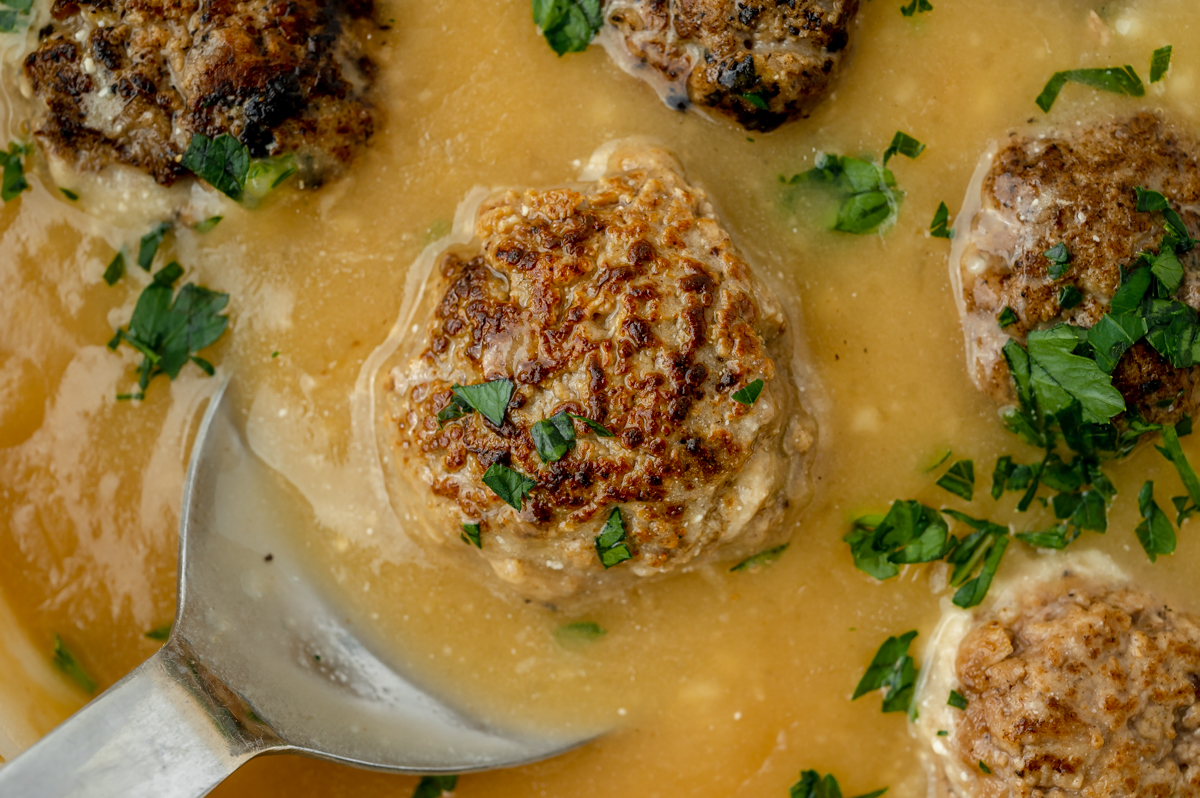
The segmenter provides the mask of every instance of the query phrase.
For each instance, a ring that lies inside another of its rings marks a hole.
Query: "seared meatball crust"
[[[807,116],[831,89],[848,46],[851,26],[858,11],[858,0],[609,0],[606,7],[607,27],[600,39],[617,62],[633,75],[647,79],[669,105],[683,110],[690,103],[734,120],[749,130],[770,131],[789,121]]]
[[[815,431],[800,401],[792,365],[792,332],[777,300],[755,277],[718,222],[704,194],[686,183],[674,158],[662,151],[632,145],[603,160],[608,171],[590,182],[553,189],[500,192],[485,199],[473,218],[473,242],[441,253],[425,288],[428,298],[403,330],[412,331],[384,371],[378,416],[393,496],[416,496],[427,537],[456,551],[480,554],[522,594],[547,599],[629,582],[710,558],[745,556],[771,545],[785,532],[785,511],[799,508],[807,498],[807,468]],[[516,384],[503,425],[496,426],[478,412],[440,426],[436,415],[450,403],[454,383],[469,385],[504,378]],[[614,433],[606,439],[576,420],[576,446],[558,462],[542,463],[530,433],[535,423],[563,411],[593,420]],[[537,482],[517,512],[480,481],[493,463],[510,467]],[[604,569],[594,542],[614,508],[620,508],[633,560]],[[460,541],[461,523],[480,523],[482,547],[476,551]],[[731,397],[757,379],[765,381],[761,396],[750,406]]]
[[[1189,797],[1200,793],[1200,618],[1172,609],[1140,589],[1068,573],[1026,594],[1016,604],[978,618],[958,648],[956,668],[960,693],[968,700],[954,731],[953,745],[963,773],[970,774],[960,793],[975,797],[1048,798]]]
[[[1145,114],[1039,134],[1013,134],[984,157],[964,203],[960,233],[951,252],[950,270],[966,340],[968,367],[977,386],[1001,403],[1015,403],[1015,391],[1001,350],[1010,337],[1024,343],[1028,332],[1064,322],[1090,329],[1108,310],[1111,297],[1120,284],[1120,269],[1132,266],[1141,250],[1156,248],[1164,230],[1160,215],[1136,211],[1136,186],[1163,192],[1193,232],[1200,230],[1200,170],[1195,143],[1156,114]],[[1124,353],[1113,374],[1114,386],[1122,393],[1127,406],[1154,423],[1172,423],[1200,408],[1200,368],[1176,369],[1143,340]],[[1179,299],[1200,309],[1200,249],[1180,256],[1186,272]],[[1043,253],[1062,241],[1071,253],[1071,268],[1057,281],[1048,275],[1049,261]],[[1058,302],[1060,287],[1071,284],[1081,292],[1084,301],[1067,311]],[[1001,330],[996,318],[1006,306],[1015,310],[1019,321]]]
[[[254,158],[294,153],[304,182],[315,185],[339,172],[374,131],[374,111],[366,95],[374,68],[361,46],[371,28],[372,0],[267,0],[253,3],[230,0],[55,0],[51,9],[52,22],[40,31],[38,46],[25,60],[24,73],[40,106],[33,132],[49,155],[84,171],[97,171],[110,164],[123,164],[151,174],[159,184],[170,185],[187,172],[180,162],[193,134],[231,134],[245,144]]]

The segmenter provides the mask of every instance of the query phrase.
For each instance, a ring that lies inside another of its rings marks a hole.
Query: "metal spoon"
[[[350,622],[304,578],[303,568],[266,555],[285,542],[300,517],[296,497],[247,449],[235,425],[227,382],[215,393],[199,428],[184,488],[180,529],[179,607],[169,641],[152,657],[0,771],[0,795],[4,798],[53,798],[85,795],[92,798],[191,798],[205,795],[247,760],[266,753],[298,753],[371,769],[413,773],[453,773],[511,766],[555,755],[595,737],[595,729],[535,736],[486,727],[437,699],[364,644]]]

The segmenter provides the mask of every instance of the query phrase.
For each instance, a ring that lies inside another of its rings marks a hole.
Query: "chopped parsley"
[[[555,462],[565,456],[574,447],[575,435],[574,423],[567,412],[562,411],[549,418],[536,422],[531,428],[531,437],[541,460],[545,463]]]
[[[820,153],[813,168],[789,179],[779,178],[786,185],[815,185],[829,190],[839,198],[840,204],[832,229],[836,231],[858,234],[871,233],[896,217],[902,192],[897,191],[893,173],[886,168],[857,158]]]
[[[569,418],[582,422],[600,437],[607,438],[614,438],[615,434],[598,422],[586,417],[568,413]]]
[[[144,635],[148,639],[156,641],[166,641],[170,636],[173,626],[173,621],[162,626],[147,631]]]
[[[1200,480],[1182,450],[1179,440],[1178,426],[1190,425],[1190,419],[1186,419],[1175,427],[1165,426],[1160,430],[1164,446],[1155,448],[1174,465],[1187,492],[1187,496],[1175,497],[1171,500],[1177,509],[1176,525],[1180,525],[1190,515],[1200,511]]]
[[[63,187],[59,188],[60,193],[69,200],[73,202],[78,201],[80,195],[74,191],[68,189]]]
[[[193,362],[210,377],[214,372],[213,364],[195,354],[217,341],[228,326],[229,317],[220,313],[228,305],[229,294],[215,292],[188,282],[176,293],[173,287],[184,272],[178,263],[171,262],[154,275],[153,281],[143,290],[127,328],[119,329],[108,345],[113,351],[124,341],[144,355],[139,370],[139,389],[137,393],[117,397],[142,400],[150,380],[163,373],[173,381],[188,362]]]
[[[1069,83],[1076,83],[1100,90],[1135,97],[1145,96],[1145,87],[1131,65],[1120,67],[1076,69],[1055,73],[1047,83],[1035,102],[1046,114],[1050,111],[1061,91]]]
[[[891,158],[898,154],[903,155],[911,159],[917,158],[925,149],[926,145],[903,131],[897,131],[889,145],[884,152],[882,159],[885,167]]]
[[[945,561],[953,566],[949,582],[950,586],[958,588],[951,601],[957,606],[965,610],[978,605],[986,595],[1009,543],[1009,529],[986,520],[976,519],[954,510],[943,510],[946,514],[976,531],[956,541],[954,547],[945,557]]]
[[[595,547],[601,562],[606,570],[624,561],[633,558],[626,540],[626,533],[624,523],[619,508],[614,508],[610,514],[600,534],[595,540]]]
[[[753,107],[761,110],[765,110],[769,109],[769,105],[762,93],[753,92],[741,95],[742,99],[744,100]]]
[[[532,0],[533,20],[552,49],[560,56],[570,52],[580,52],[585,50],[603,25],[604,18],[600,0]]]
[[[939,730],[936,732],[936,736],[942,737],[946,737],[949,736],[949,731],[945,730]]]
[[[1019,318],[1016,312],[1009,306],[1005,306],[997,317],[997,323],[1002,329],[1012,325],[1018,322]]]
[[[506,466],[497,463],[490,466],[483,475],[482,480],[498,497],[518,511],[522,510],[524,497],[537,485],[535,481],[520,473]]]
[[[800,776],[800,780],[790,787],[789,798],[842,798],[842,792],[836,779],[832,774],[828,774],[823,777],[815,770],[804,770]],[[888,788],[884,788],[855,797],[857,798],[878,798],[886,792]]]
[[[4,170],[0,179],[0,200],[6,203],[14,199],[30,187],[25,177],[23,164],[21,156],[26,154],[26,148],[15,142],[10,142],[9,149],[6,153],[0,149],[0,166]]]
[[[463,541],[469,545],[473,545],[477,548],[482,548],[480,523],[464,523],[461,525],[462,531],[459,536]]]
[[[1152,56],[1149,80],[1150,83],[1155,83],[1163,79],[1166,75],[1170,67],[1173,47],[1170,44],[1154,51]]]
[[[949,219],[949,213],[948,208],[945,202],[940,202],[930,225],[930,236],[937,238],[949,239],[953,238],[954,231],[948,227]]]
[[[452,388],[455,399],[459,400],[458,404],[459,412],[456,418],[474,409],[479,412],[496,427],[503,426],[506,411],[514,389],[513,381],[505,378],[478,384],[465,386],[456,384]],[[443,420],[439,412],[439,421]]]
[[[1153,497],[1153,481],[1147,481],[1140,490],[1138,496],[1139,510],[1143,519],[1134,532],[1151,562],[1155,562],[1158,555],[1170,555],[1175,551],[1177,541],[1175,531],[1170,522]]]
[[[756,571],[769,566],[776,562],[790,545],[786,543],[757,553],[743,560],[729,569],[733,572]]]
[[[105,269],[103,276],[105,283],[111,287],[117,283],[124,275],[126,270],[126,264],[123,252],[118,251]]]
[[[1072,258],[1064,242],[1060,242],[1042,254],[1050,261],[1050,265],[1047,269],[1048,274],[1051,278],[1056,280],[1061,278],[1069,269]]]
[[[882,712],[886,713],[893,712],[907,712],[912,700],[918,672],[913,659],[908,653],[909,646],[918,633],[914,630],[897,637],[889,637],[879,649],[854,691],[852,701],[877,690],[883,690]]]
[[[569,648],[584,643],[594,642],[604,637],[607,633],[605,629],[595,622],[589,621],[579,621],[561,625],[555,631],[555,637],[559,644]]]
[[[139,244],[137,263],[140,268],[147,272],[151,271],[154,259],[165,236],[171,227],[169,223],[164,222],[159,224],[156,228],[142,237]]]
[[[256,199],[260,199],[266,196],[298,171],[294,154],[288,153],[274,158],[255,159],[249,165],[246,176],[244,189],[246,194]]]
[[[10,32],[14,31],[20,18],[29,16],[32,5],[32,0],[3,0],[4,9],[0,9],[0,32]]]
[[[907,17],[911,17],[917,14],[932,11],[933,7],[928,0],[912,0],[908,4],[901,6],[900,10],[903,16]]]
[[[53,664],[74,681],[89,694],[94,693],[96,689],[96,683],[83,668],[71,651],[67,648],[59,635],[54,634]]]
[[[962,694],[955,690],[951,690],[947,701],[947,705],[964,711],[968,705],[968,701]]]
[[[974,465],[972,460],[958,460],[950,468],[935,484],[967,501],[972,501],[975,482]]]
[[[984,773],[990,775],[992,772],[988,765],[982,760],[979,760],[978,765],[980,770]]]
[[[749,406],[753,405],[757,400],[761,394],[765,383],[762,379],[757,379],[732,394],[731,398],[738,403]]]
[[[1082,294],[1076,286],[1068,284],[1061,287],[1058,293],[1057,300],[1062,310],[1069,310],[1079,305],[1083,298]]]
[[[193,230],[199,234],[204,234],[209,232],[213,229],[223,220],[223,216],[217,215],[208,218],[202,221],[197,223],[193,226]]]
[[[213,139],[198,133],[193,135],[181,163],[200,178],[233,200],[240,200],[244,191],[250,164],[249,149],[231,134],[223,133]]]
[[[436,775],[434,776],[423,776],[412,794],[412,798],[440,798],[445,794],[455,790],[458,776],[454,775]]]

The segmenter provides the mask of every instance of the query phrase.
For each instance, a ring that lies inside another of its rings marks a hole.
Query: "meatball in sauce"
[[[411,322],[398,325],[404,337],[376,383],[382,391],[377,418],[392,497],[416,496],[423,527],[425,536],[456,551],[481,554],[503,579],[525,595],[548,599],[633,581],[711,559],[745,557],[779,542],[785,515],[808,499],[807,472],[816,430],[799,398],[792,327],[774,293],[758,280],[721,225],[704,193],[687,183],[675,158],[658,149],[628,145],[600,153],[586,182],[558,188],[502,191],[485,198],[471,218],[473,241],[440,252]],[[456,412],[454,385],[478,385],[508,379],[513,391],[502,416]],[[574,441],[559,459],[546,460],[533,427],[557,415]],[[530,480],[534,486],[514,506],[482,481],[492,467]],[[614,523],[617,512],[630,560],[603,563],[597,538]],[[462,524],[478,525],[478,549],[465,539]]]

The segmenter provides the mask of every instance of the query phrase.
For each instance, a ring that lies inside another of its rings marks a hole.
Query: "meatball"
[[[1001,349],[1010,337],[1024,343],[1027,332],[1063,322],[1090,329],[1108,310],[1111,297],[1120,284],[1121,269],[1131,267],[1141,251],[1156,247],[1163,230],[1159,217],[1136,211],[1136,186],[1163,192],[1192,231],[1200,220],[1200,171],[1195,144],[1156,114],[1145,114],[1041,134],[1013,134],[985,154],[968,191],[950,261],[950,271],[966,341],[968,367],[977,386],[1003,404],[1015,402],[1015,393]],[[1176,369],[1144,340],[1127,350],[1112,375],[1127,404],[1152,422],[1172,422],[1200,408],[1200,369]],[[1200,249],[1180,257],[1186,270],[1180,300],[1200,309]],[[1052,262],[1043,254],[1062,241],[1072,257],[1069,271],[1056,280],[1047,271]],[[1067,310],[1058,303],[1061,287],[1073,284],[1083,299]],[[996,319],[1006,306],[1016,312],[1017,321],[1002,330]]]
[[[791,120],[806,117],[829,92],[848,47],[850,27],[858,11],[858,0],[610,0],[606,6],[607,24],[600,39],[614,60],[631,74],[649,81],[668,105],[683,110],[690,104],[729,117],[751,130],[770,131]]]
[[[709,559],[746,556],[772,545],[786,532],[785,513],[808,499],[807,474],[815,429],[799,400],[791,330],[775,294],[758,281],[719,223],[704,193],[686,183],[674,158],[661,150],[627,146],[592,160],[602,166],[571,187],[506,191],[487,197],[472,215],[473,238],[438,255],[420,304],[399,328],[405,335],[381,372],[377,416],[392,502],[422,535],[455,551],[483,555],[500,577],[526,596],[549,599],[634,581]],[[471,411],[459,417],[452,388],[508,379],[514,387],[502,419]],[[561,459],[543,460],[534,439],[534,425],[563,413],[575,444]],[[494,465],[535,483],[516,510],[482,480]],[[630,561],[602,563],[598,538],[606,528],[623,537]],[[478,524],[479,549],[470,545],[461,524]],[[761,386],[761,394],[752,403],[743,392]]]
[[[990,610],[972,614],[955,611],[936,636],[940,649],[925,658],[929,672],[922,680],[917,728],[931,753],[931,775],[950,794],[967,798],[1043,796],[1057,798],[1116,798],[1120,796],[1199,796],[1200,784],[1200,617],[1177,611],[1116,575],[1112,566],[1089,569],[1085,560],[1080,567],[1060,562],[1046,578],[1027,580]],[[947,704],[952,689],[965,700],[965,709]]]
[[[97,171],[111,164],[125,164],[147,173],[162,185],[170,185],[187,172],[180,162],[192,136],[231,134],[247,146],[253,158],[293,153],[303,181],[312,185],[338,173],[373,132],[373,109],[366,96],[374,67],[361,48],[372,14],[371,0],[274,0],[261,4],[210,0],[55,0],[51,10],[52,22],[40,31],[38,46],[25,60],[24,73],[39,106],[33,133],[50,156],[84,171]]]

